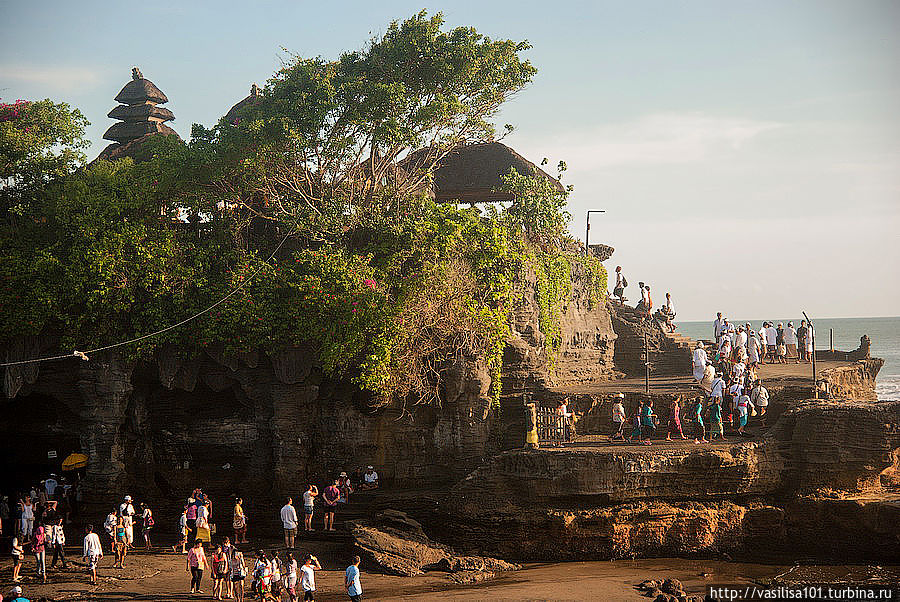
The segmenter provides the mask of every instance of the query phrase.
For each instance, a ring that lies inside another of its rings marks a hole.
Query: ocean
[[[883,358],[885,363],[877,378],[877,395],[880,400],[900,400],[900,317],[880,317],[878,318],[863,318],[815,319],[816,349],[830,349],[829,329],[833,329],[835,349],[846,351],[858,349],[860,336],[867,334],[872,341],[871,356]],[[676,320],[677,330],[694,339],[712,339],[712,320],[701,322],[681,322]],[[796,328],[803,316],[791,318],[764,318],[775,323],[793,321]],[[736,324],[743,324],[749,322],[758,330],[763,319],[737,319],[732,321]]]

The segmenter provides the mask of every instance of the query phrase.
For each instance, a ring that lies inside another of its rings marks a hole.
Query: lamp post
[[[589,244],[590,222],[590,214],[595,213],[605,213],[605,210],[588,210],[586,216],[586,223],[585,246],[585,255],[587,256],[589,253]]]

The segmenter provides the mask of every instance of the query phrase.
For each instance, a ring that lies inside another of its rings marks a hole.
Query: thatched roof
[[[240,114],[245,107],[255,104],[260,99],[260,88],[254,83],[251,87],[249,96],[240,101],[231,108],[223,118],[229,123],[234,123],[239,118]]]
[[[161,134],[178,136],[176,132],[170,128],[162,125],[163,131],[147,134],[139,138],[123,143],[113,143],[109,145],[102,151],[95,160],[103,159],[111,161],[126,157],[130,157],[136,162],[144,161],[150,158],[150,152],[144,149],[144,143],[153,136]]]
[[[563,185],[557,180],[504,144],[497,142],[464,145],[452,151],[440,161],[433,171],[433,187],[436,201],[491,202],[511,200],[515,197],[512,193],[498,191],[503,185],[502,178],[513,168],[522,175],[542,176],[552,182],[560,191],[564,190]],[[422,169],[422,163],[427,160],[428,149],[424,149],[410,154],[401,164],[405,169]]]
[[[174,115],[169,109],[149,104],[142,104],[138,105],[118,105],[108,113],[108,117],[129,122],[135,122],[152,120],[164,122],[174,120]]]
[[[107,140],[112,140],[121,143],[137,139],[148,134],[164,133],[177,135],[177,133],[169,127],[158,121],[142,121],[140,122],[121,122],[113,124],[105,133],[103,138]]]
[[[141,77],[140,79],[134,79],[126,84],[115,98],[115,100],[121,103],[130,105],[139,104],[150,102],[159,104],[168,102],[167,96],[150,81]]]

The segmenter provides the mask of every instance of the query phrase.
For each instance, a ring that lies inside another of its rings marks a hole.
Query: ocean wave
[[[876,382],[876,393],[879,400],[884,401],[900,401],[900,375],[886,375],[877,377]]]

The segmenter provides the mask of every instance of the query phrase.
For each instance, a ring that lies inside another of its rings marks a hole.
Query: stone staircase
[[[611,302],[610,306],[614,329],[618,337],[616,341],[614,358],[617,367],[631,377],[644,376],[644,337],[645,333],[650,356],[651,374],[657,376],[673,376],[690,374],[692,362],[692,350],[697,343],[690,338],[676,331],[670,333],[652,317],[647,317],[632,307]]]

